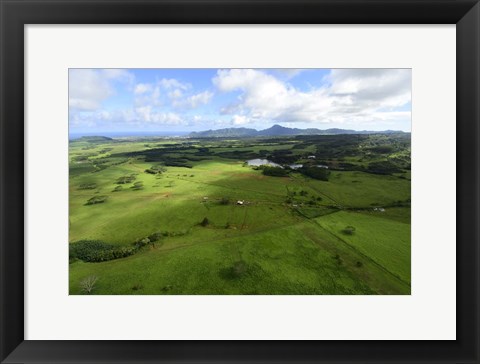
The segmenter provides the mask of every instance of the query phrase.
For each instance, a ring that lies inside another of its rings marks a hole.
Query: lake
[[[265,159],[250,159],[252,160],[248,160],[247,163],[250,166],[259,166],[266,165],[274,167],[278,167],[283,168],[282,166],[269,160]]]

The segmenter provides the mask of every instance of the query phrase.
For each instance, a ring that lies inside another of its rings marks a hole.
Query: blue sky
[[[136,132],[168,132],[193,131],[231,127],[244,127],[262,129],[278,124],[289,127],[308,128],[340,128],[360,130],[411,130],[411,69],[181,69],[69,69],[69,133]]]

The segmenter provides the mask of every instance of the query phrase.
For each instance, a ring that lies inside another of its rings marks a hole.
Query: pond
[[[250,159],[252,160],[248,160],[247,163],[250,166],[259,166],[266,165],[274,167],[279,167],[283,168],[282,166],[269,160],[265,159]]]

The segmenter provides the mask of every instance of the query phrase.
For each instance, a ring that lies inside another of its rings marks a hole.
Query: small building
[[[237,203],[237,205],[244,205],[244,201],[242,200],[238,200]]]
[[[314,155],[310,155],[309,154],[308,159],[316,159],[316,156]]]

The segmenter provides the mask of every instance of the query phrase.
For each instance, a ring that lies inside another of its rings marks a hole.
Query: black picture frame
[[[234,363],[319,362],[366,363],[370,362],[397,363],[479,363],[479,219],[480,33],[480,5],[477,0],[256,0],[94,0],[0,0],[1,28],[1,61],[0,136],[1,140],[0,177],[0,254],[1,258],[0,325],[0,359],[2,363],[120,363],[141,362],[181,363],[217,362]],[[451,341],[152,341],[24,341],[24,177],[24,108],[24,24],[157,24],[161,23],[221,24],[231,23],[267,24],[456,24],[457,98],[456,138],[457,154],[456,178],[457,182],[457,340]]]

